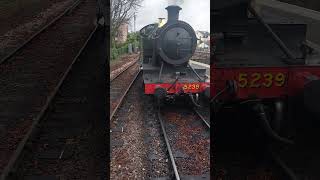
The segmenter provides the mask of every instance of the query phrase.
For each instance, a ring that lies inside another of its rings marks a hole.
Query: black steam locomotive
[[[198,97],[199,94],[205,94],[209,97],[209,80],[205,74],[206,68],[195,68],[190,65],[189,61],[195,51],[197,43],[197,38],[194,30],[188,23],[179,20],[179,11],[182,9],[178,6],[167,6],[168,16],[167,23],[162,26],[157,23],[148,25],[140,30],[143,51],[142,56],[142,62],[144,86],[145,94],[155,95],[159,99],[171,98],[176,96],[187,95],[187,93],[191,97]]]

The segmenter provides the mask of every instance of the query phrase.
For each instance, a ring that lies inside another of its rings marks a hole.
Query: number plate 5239
[[[248,88],[246,87],[253,88],[257,88],[264,87],[268,88],[274,86],[281,87],[285,85],[286,78],[285,74],[281,73],[254,73],[250,74],[244,73],[239,73],[238,78],[238,86],[241,88]]]
[[[200,89],[200,85],[198,84],[184,84],[183,87],[184,90],[196,90]]]

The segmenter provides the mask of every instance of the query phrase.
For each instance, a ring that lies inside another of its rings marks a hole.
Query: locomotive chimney
[[[174,5],[170,5],[172,6],[168,6],[166,9],[168,12],[168,23],[177,21],[179,18],[179,11],[183,8],[179,8],[181,7]]]

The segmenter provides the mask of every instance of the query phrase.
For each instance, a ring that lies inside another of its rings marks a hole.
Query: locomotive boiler
[[[197,43],[197,38],[194,29],[186,22],[179,20],[179,11],[182,9],[178,6],[168,6],[166,9],[168,12],[167,22],[164,24],[160,23],[150,24],[141,29],[140,33],[142,41],[142,63],[144,87],[145,94],[154,95],[159,99],[172,98],[177,96],[188,95],[194,99],[196,97],[201,94],[209,96],[209,80],[205,73],[206,69],[204,68],[194,67],[189,64],[189,61],[195,51]]]

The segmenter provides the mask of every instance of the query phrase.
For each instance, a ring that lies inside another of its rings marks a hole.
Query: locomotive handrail
[[[297,16],[307,17],[311,19],[316,21],[320,21],[320,12],[310,9],[302,7],[287,3],[278,1],[264,0],[260,0],[255,2],[257,5],[261,5],[279,10],[284,11],[289,13],[299,15]]]
[[[193,68],[190,64],[189,62],[188,64],[189,66],[193,72],[194,74],[195,72],[195,74],[199,79],[200,81],[204,82],[205,80],[200,77],[200,76]]]
[[[292,52],[289,49],[285,44],[280,38],[272,29],[262,18],[255,10],[252,6],[251,3],[248,7],[249,10],[256,18],[268,31],[272,36],[272,38],[276,41],[280,48],[286,55],[286,56],[292,60],[294,60],[296,59]],[[286,63],[292,64],[292,62],[288,62]]]
[[[315,44],[320,45],[320,40],[317,35],[318,33],[318,29],[320,26],[320,22],[319,24],[320,18],[320,12],[314,10],[283,2],[271,0],[260,0],[255,2],[255,6],[265,9],[270,10],[272,10],[271,13],[279,14],[280,12],[281,16],[288,16],[296,18],[306,23],[308,27],[307,30],[307,40]]]

